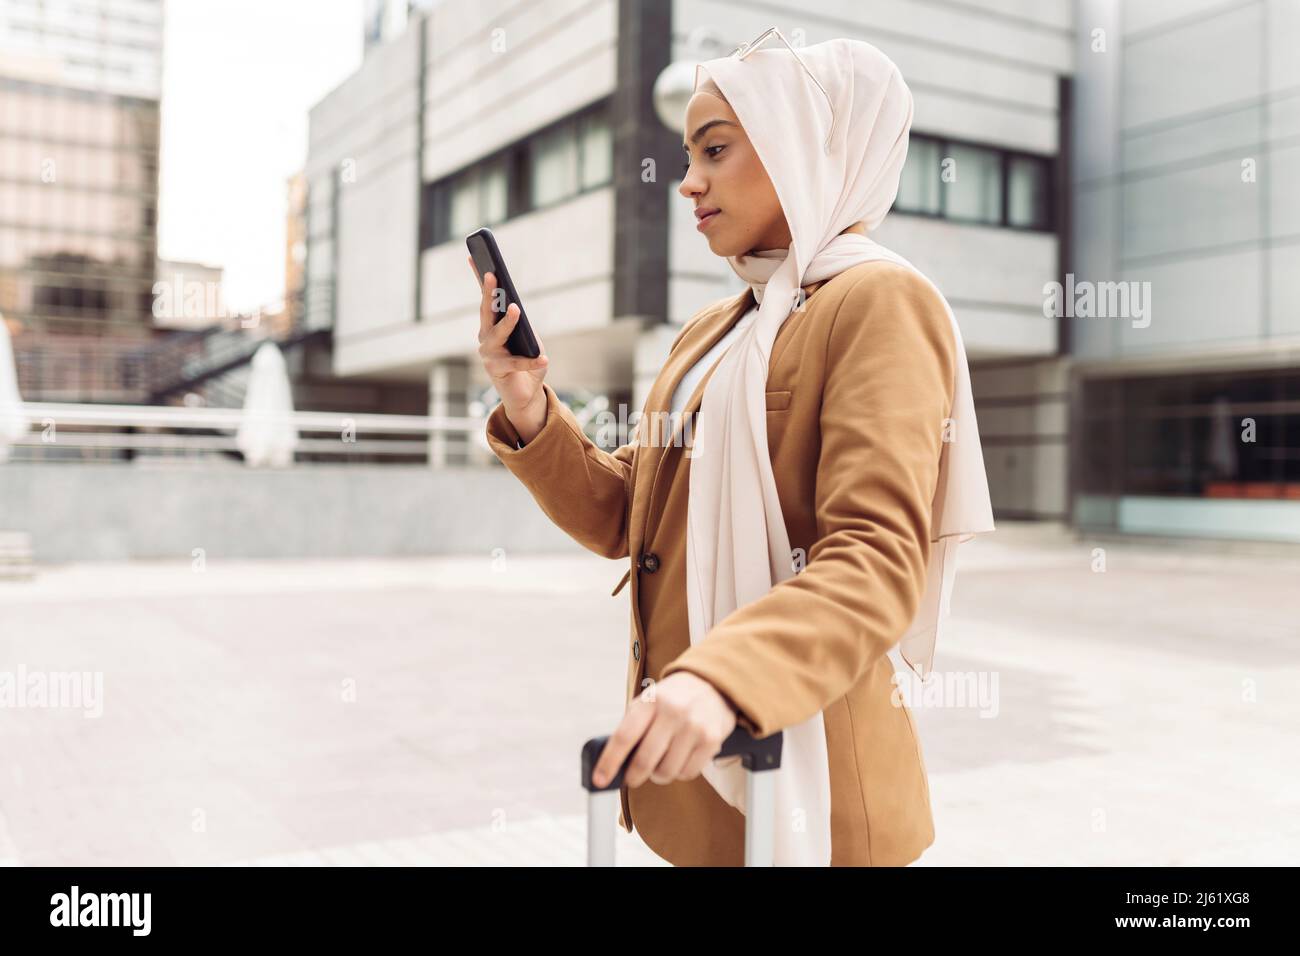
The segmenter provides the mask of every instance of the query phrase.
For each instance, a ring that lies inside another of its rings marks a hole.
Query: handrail
[[[183,463],[215,457],[239,456],[239,427],[250,419],[250,414],[239,408],[24,402],[21,413],[29,423],[29,430],[10,445],[24,453],[13,460],[79,461],[105,456],[110,460],[130,461],[142,456],[161,463]],[[351,462],[429,458],[437,435],[462,436],[481,451],[488,451],[484,417],[305,411],[287,413],[252,415],[252,420],[289,426],[295,435],[295,457],[302,465],[325,458]]]
[[[247,418],[243,409],[175,406],[150,406],[25,402],[22,408],[37,428],[44,421],[67,425],[208,429],[236,429]],[[335,431],[350,427],[356,431],[398,433],[447,431],[473,431],[485,428],[485,419],[465,416],[431,416],[367,413],[356,414],[313,411],[295,411],[286,415],[262,417],[276,422],[286,422],[304,431]]]

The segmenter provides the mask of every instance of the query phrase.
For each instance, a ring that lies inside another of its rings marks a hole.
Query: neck
[[[788,252],[790,241],[787,237],[781,245],[777,245],[770,248],[762,246],[758,246],[748,251],[745,255],[750,256],[759,254],[761,252],[768,252],[768,253],[780,251]],[[839,235],[854,233],[865,236],[867,232],[865,224],[859,221],[850,225],[841,230]]]

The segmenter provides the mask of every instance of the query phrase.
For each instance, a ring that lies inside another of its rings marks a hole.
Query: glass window
[[[444,182],[425,183],[421,192],[422,248],[428,248],[450,239],[448,202],[450,197],[450,189],[448,184]]]
[[[481,220],[480,225],[491,225],[503,221],[507,214],[508,183],[506,162],[503,156],[482,167],[480,184]]]
[[[517,142],[485,162],[442,180],[425,184],[422,193],[422,248],[427,248],[467,234],[485,225],[495,225],[519,214],[565,200],[585,190],[609,183],[612,179],[612,133],[606,113],[599,108],[570,119],[541,134]]]
[[[998,151],[981,147],[953,144],[949,144],[943,163],[944,212],[948,217],[996,224],[1001,222],[1002,176],[1001,172],[1002,158]]]
[[[534,208],[543,207],[577,193],[578,175],[577,148],[574,123],[564,123],[559,127],[532,140],[529,145],[529,184],[530,206]]]
[[[106,172],[111,176],[115,177],[115,181],[120,188],[142,190],[148,188],[153,181],[147,168],[130,154],[118,152],[119,153],[100,154],[109,157],[109,162],[97,172],[101,175]]]
[[[471,169],[454,180],[451,186],[449,217],[449,230],[452,235],[465,235],[482,226],[480,210],[479,185],[479,170]]]
[[[1175,495],[1220,498],[1285,498],[1300,493],[1300,461],[1293,452],[1300,429],[1300,413],[1293,402],[1300,391],[1300,376],[1293,370],[1253,370],[1246,372],[1220,373],[1084,383],[1082,443],[1087,466],[1082,471],[1084,492],[1117,495]],[[1253,418],[1256,430],[1252,440],[1243,440],[1243,418]]]
[[[6,269],[17,268],[21,262],[18,238],[15,232],[9,229],[0,229],[0,269]],[[0,295],[4,294],[4,284],[0,282]],[[0,311],[5,303],[0,299]],[[16,290],[10,288],[11,293]]]
[[[586,115],[583,121],[580,134],[581,146],[581,189],[588,189],[608,183],[612,180],[612,135],[606,116],[601,112]]]
[[[1033,228],[1046,228],[1048,220],[1047,162],[1033,157],[1013,157],[1009,160],[1008,179],[1008,225]]]
[[[91,117],[87,129],[83,132],[86,138],[96,143],[108,144],[113,142],[115,130],[115,118],[112,105],[97,102],[92,105]]]
[[[36,133],[39,128],[39,106],[34,95],[24,90],[14,90],[12,94],[13,98],[13,109],[10,115],[12,131],[19,134]]]
[[[35,225],[40,224],[41,217],[40,200],[42,198],[41,187],[27,185],[20,189],[17,202],[14,209],[14,220],[21,225]]]
[[[919,137],[911,137],[895,204],[898,209],[909,212],[939,214],[939,147],[936,141]]]

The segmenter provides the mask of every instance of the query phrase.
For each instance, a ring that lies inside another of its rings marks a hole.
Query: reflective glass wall
[[[18,330],[87,334],[144,333],[150,324],[156,250],[159,131],[158,101],[49,86],[0,76],[0,310]]]

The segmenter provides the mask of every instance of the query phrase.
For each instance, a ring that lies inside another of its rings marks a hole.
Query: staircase
[[[151,385],[147,404],[165,404],[177,395],[196,390],[201,386],[249,363],[257,350],[266,341],[275,341],[283,351],[287,352],[311,340],[329,337],[326,330],[292,330],[284,337],[256,337],[241,329],[214,328],[202,331],[200,339],[165,343],[147,354],[147,378]]]
[[[174,331],[158,336],[48,334],[37,332],[15,336],[13,343],[20,393],[29,401],[167,405],[189,392],[218,395],[220,405],[242,404],[243,387],[236,394],[223,380],[247,366],[264,341],[274,341],[286,353],[315,340],[329,341],[329,330],[305,328],[301,318],[304,313],[300,298],[292,303],[293,324],[272,324],[255,329],[217,325],[194,331]]]

